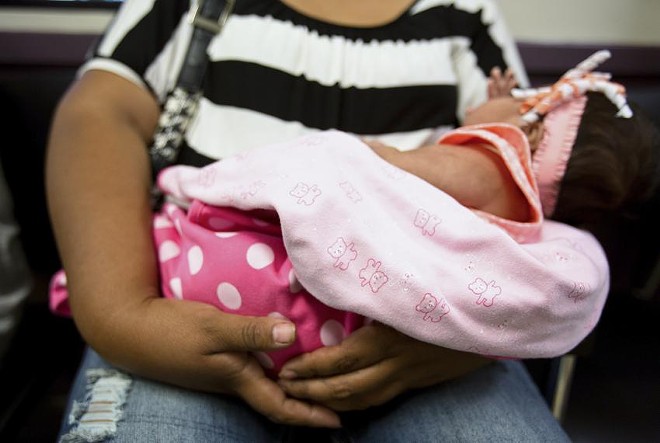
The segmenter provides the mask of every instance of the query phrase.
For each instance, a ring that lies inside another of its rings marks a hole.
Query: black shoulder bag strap
[[[165,101],[149,151],[154,181],[161,170],[177,161],[183,139],[187,128],[198,107],[198,103],[202,95],[202,84],[208,60],[206,51],[213,37],[221,32],[235,4],[235,0],[199,0],[198,4],[193,5],[189,14],[191,23],[194,27],[190,42],[175,85]],[[161,197],[155,185],[152,194],[152,202],[155,209],[159,205]]]

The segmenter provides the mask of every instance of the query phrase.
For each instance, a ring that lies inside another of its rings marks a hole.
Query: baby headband
[[[559,187],[572,151],[586,104],[586,93],[590,91],[603,93],[618,108],[617,117],[632,118],[632,111],[626,102],[625,89],[622,85],[611,81],[611,74],[592,71],[611,56],[610,51],[602,50],[595,53],[568,71],[552,86],[533,89],[513,89],[512,94],[515,98],[524,99],[520,109],[521,118],[530,125],[544,117],[543,137],[533,157],[532,169],[537,181],[544,215],[549,218],[554,211],[559,191]]]

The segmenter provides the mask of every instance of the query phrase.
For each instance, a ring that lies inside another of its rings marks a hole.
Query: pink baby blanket
[[[537,218],[532,224],[513,227],[472,211],[432,185],[385,162],[357,138],[332,130],[285,143],[266,146],[199,168],[176,166],[163,171],[158,184],[179,206],[233,208],[247,211],[254,224],[266,226],[280,237],[299,283],[324,305],[379,321],[418,339],[446,347],[493,356],[519,358],[552,357],[569,351],[591,331],[599,317],[609,289],[608,267],[604,251],[592,235],[569,226]],[[187,243],[182,253],[189,270],[213,259],[195,241]],[[218,218],[215,228],[218,237],[230,235],[236,227]],[[175,225],[182,212],[170,208],[159,223]],[[237,304],[236,293],[229,287],[216,295]],[[263,250],[254,252],[252,260],[263,261]],[[290,278],[286,271],[279,278]]]

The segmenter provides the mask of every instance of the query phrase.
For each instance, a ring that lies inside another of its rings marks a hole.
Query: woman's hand
[[[115,347],[110,358],[121,366],[124,361],[129,370],[161,381],[196,390],[226,394],[238,396],[260,413],[277,423],[305,426],[338,427],[340,423],[337,414],[323,407],[288,397],[274,381],[266,377],[261,367],[248,351],[265,351],[287,347],[295,338],[295,329],[291,323],[272,318],[247,317],[227,314],[207,304],[161,298],[150,298],[129,309],[125,309],[104,323],[104,328],[112,328],[116,340],[132,340],[131,346]]]
[[[480,356],[439,347],[413,339],[381,324],[372,324],[356,331],[339,345],[320,349],[291,360],[282,368],[279,384],[289,396],[318,403],[334,410],[341,411],[363,409],[382,404],[410,389],[426,387],[461,376],[485,365],[489,360]]]

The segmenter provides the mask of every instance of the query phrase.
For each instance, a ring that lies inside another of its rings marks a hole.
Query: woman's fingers
[[[285,392],[291,396],[316,402],[338,411],[362,409],[382,404],[401,393],[405,388],[396,377],[395,363],[386,360],[356,371],[329,377],[290,380],[282,379],[278,382]]]
[[[288,397],[279,385],[266,377],[254,359],[249,367],[241,374],[241,378],[236,383],[236,390],[239,396],[245,400],[251,407],[274,422],[288,425],[301,426],[336,428],[342,426],[337,414],[329,409],[319,405],[307,403],[302,400]]]
[[[354,410],[382,404],[411,388],[421,388],[464,375],[486,364],[488,360],[476,355],[447,349],[419,341],[380,324],[375,324],[358,330],[338,346],[320,349],[289,362],[282,369],[278,383],[289,396],[318,403],[334,410]]]
[[[372,365],[384,359],[389,353],[387,345],[390,330],[381,326],[369,325],[356,331],[339,345],[321,348],[310,353],[304,354],[291,360],[284,365],[279,375],[282,379],[325,377],[353,372]]]
[[[404,378],[399,377],[399,359],[396,355],[398,347],[395,339],[401,335],[391,329],[378,324],[359,329],[339,345],[320,349],[292,360],[285,365],[280,373],[279,384],[290,396],[322,404],[334,410],[349,410],[362,409],[384,403],[406,389],[403,382]]]

